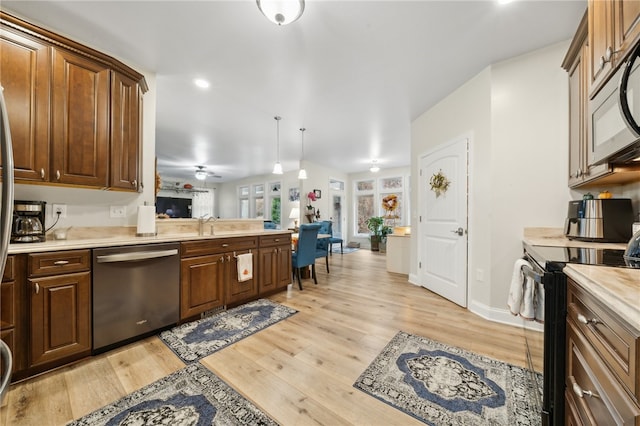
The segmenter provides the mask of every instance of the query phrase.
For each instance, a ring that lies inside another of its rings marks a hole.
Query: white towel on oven
[[[243,254],[237,255],[237,265],[238,281],[241,282],[249,280],[253,278],[253,270],[252,253]]]
[[[544,287],[542,283],[536,283],[535,311],[535,321],[540,323],[544,323],[544,314],[545,294]]]
[[[523,297],[520,308],[520,315],[522,318],[530,321],[535,319],[535,305],[537,300],[536,297],[536,289],[537,287],[535,282],[532,278],[525,275],[524,282]]]
[[[507,304],[509,306],[510,312],[514,315],[519,315],[521,311],[521,308],[524,297],[525,277],[522,271],[522,267],[525,266],[531,267],[531,264],[527,261],[523,259],[517,259],[514,265],[512,277]]]

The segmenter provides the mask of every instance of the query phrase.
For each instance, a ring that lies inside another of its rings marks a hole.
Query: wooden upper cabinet
[[[640,0],[588,0],[588,30],[589,62],[588,72],[589,82],[589,95],[591,99],[607,80],[618,66],[625,60],[631,49],[640,36]]]
[[[640,34],[640,0],[616,0],[614,3],[614,9],[613,14],[615,33],[614,35],[617,49],[624,52],[628,52],[631,47]]]
[[[142,138],[141,134],[142,110],[142,93],[139,85],[136,81],[117,72],[113,72],[111,82],[111,156],[110,187],[128,190],[137,190],[141,189],[140,180],[140,159]]]
[[[10,126],[14,142],[15,172],[16,181],[29,183],[40,182],[64,185],[137,191],[141,189],[142,96],[148,89],[143,75],[109,56],[0,11],[0,77],[7,103]]]
[[[593,0],[588,0],[588,26],[589,66],[588,70],[589,82],[589,91],[590,97],[594,96],[596,91],[605,80],[613,68],[613,53],[615,50],[613,34],[613,5],[611,1]]]
[[[107,66],[67,51],[55,49],[53,58],[53,104],[52,118],[53,154],[51,182],[102,187],[108,187],[109,121],[109,103],[110,71]]]
[[[16,180],[33,181],[46,181],[49,171],[49,128],[50,106],[49,102],[51,63],[51,48],[34,38],[11,31],[5,28],[0,28],[0,82],[6,102],[13,144],[14,170]]]

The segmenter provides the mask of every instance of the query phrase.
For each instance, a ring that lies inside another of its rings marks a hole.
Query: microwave
[[[627,164],[636,161],[640,164],[640,114],[640,60],[636,60],[640,54],[640,43],[638,43],[629,57],[617,70],[614,74],[589,103],[590,146],[589,155],[589,165],[595,165],[604,163]]]

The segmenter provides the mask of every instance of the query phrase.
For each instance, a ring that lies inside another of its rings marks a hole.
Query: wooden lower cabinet
[[[227,275],[226,280],[226,295],[225,299],[227,304],[231,305],[257,298],[258,294],[258,262],[255,254],[255,250],[242,250],[238,251],[225,253],[226,271]],[[244,281],[239,280],[236,255],[252,253],[252,270],[253,268],[252,278]]]
[[[612,310],[569,278],[567,298],[567,358],[565,398],[565,425],[631,425],[640,426],[640,406],[638,402],[639,389],[637,373],[640,360],[638,353],[640,332],[627,323]]]
[[[199,256],[181,260],[181,288],[180,311],[180,319],[183,320],[224,305],[224,281],[225,269],[224,258],[222,254]]]
[[[261,248],[259,251],[259,268],[260,272],[259,281],[259,291],[260,295],[266,294],[280,290],[286,287],[292,280],[292,269],[291,256],[292,252],[290,244],[284,246]]]
[[[91,350],[91,272],[85,272],[28,279],[28,288],[31,293],[30,362],[29,367],[33,367],[59,360],[63,360],[89,355]]]

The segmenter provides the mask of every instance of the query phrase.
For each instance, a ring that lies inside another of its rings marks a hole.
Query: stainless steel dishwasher
[[[93,249],[93,351],[106,350],[115,345],[177,323],[179,319],[179,243],[170,243]]]

